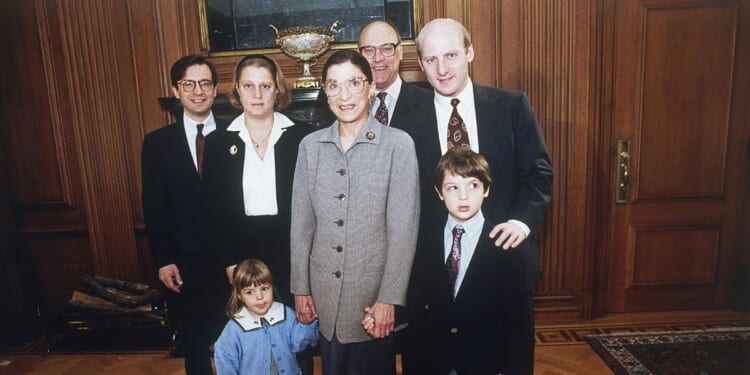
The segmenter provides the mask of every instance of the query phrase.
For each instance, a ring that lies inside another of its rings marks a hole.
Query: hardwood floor
[[[609,332],[636,331],[651,331],[673,329],[693,329],[697,327],[718,326],[735,322],[750,322],[750,314],[725,311],[684,311],[680,312],[625,314],[612,316],[583,323],[552,325],[541,325],[537,327],[536,363],[535,375],[596,375],[612,373],[601,359],[582,339],[583,334]],[[73,354],[51,354],[47,356],[36,354],[22,354],[0,355],[0,375],[32,374],[43,375],[96,375],[100,374],[117,375],[184,375],[181,359],[172,358],[166,353]],[[319,363],[316,363],[316,374],[320,373]],[[3,366],[5,361],[11,362]]]

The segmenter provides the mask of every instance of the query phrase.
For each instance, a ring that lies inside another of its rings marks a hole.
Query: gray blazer
[[[312,295],[318,314],[321,334],[328,340],[332,340],[334,332],[341,343],[363,342],[372,339],[361,326],[365,307],[373,305],[376,301],[405,306],[409,277],[418,234],[419,202],[418,170],[414,144],[410,136],[400,130],[383,126],[370,116],[348,151],[342,152],[338,121],[305,137],[300,144],[293,187],[291,233],[291,292],[296,295]]]

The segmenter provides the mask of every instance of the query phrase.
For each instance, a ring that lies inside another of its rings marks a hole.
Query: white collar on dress
[[[246,331],[257,329],[262,327],[261,318],[265,318],[269,325],[274,325],[285,320],[285,305],[275,300],[265,316],[259,316],[251,312],[244,307],[237,313],[233,319]]]

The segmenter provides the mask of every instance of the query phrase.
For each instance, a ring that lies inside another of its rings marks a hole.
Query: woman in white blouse
[[[222,258],[230,277],[235,264],[249,258],[259,259],[267,264],[276,277],[277,294],[284,303],[291,304],[290,287],[290,260],[289,239],[292,184],[299,143],[304,136],[314,130],[311,126],[294,122],[279,112],[290,104],[290,95],[284,83],[284,78],[276,62],[263,55],[247,55],[240,60],[234,69],[233,88],[230,97],[233,105],[244,110],[224,131],[214,131],[206,140],[203,173],[203,217],[208,238],[217,256]]]

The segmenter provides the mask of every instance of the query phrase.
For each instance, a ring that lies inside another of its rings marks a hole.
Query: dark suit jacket
[[[206,150],[204,156],[203,184],[202,191],[203,198],[204,228],[213,246],[221,256],[225,266],[235,264],[247,258],[247,250],[240,247],[242,231],[248,230],[241,225],[245,216],[242,177],[243,173],[245,152],[254,152],[254,150],[248,150],[236,131],[223,130],[211,133],[206,140]],[[278,222],[283,224],[275,230],[276,234],[283,235],[288,239],[290,226],[292,188],[299,144],[303,137],[316,129],[300,122],[287,128],[275,145],[276,197],[278,208]],[[288,256],[288,240],[285,249],[272,249],[281,252],[286,251]],[[232,154],[229,149],[236,147],[236,153]]]
[[[521,256],[519,252],[505,251],[495,247],[488,235],[495,223],[486,220],[478,243],[454,302],[445,265],[443,234],[445,219],[429,222],[431,236],[423,238],[415,256],[415,268],[409,292],[411,308],[415,313],[410,320],[410,329],[416,340],[412,345],[416,351],[415,363],[410,363],[410,374],[446,374],[452,369],[456,369],[458,374],[517,374],[514,351],[518,332],[514,305],[519,297]]]
[[[527,98],[522,92],[486,87],[474,84],[474,94],[479,142],[479,151],[487,160],[493,175],[493,184],[483,206],[483,212],[490,220],[499,223],[514,219],[524,222],[532,230],[524,248],[515,250],[522,253],[524,271],[522,291],[532,292],[541,276],[537,244],[537,236],[544,219],[545,212],[551,198],[553,172],[541,131]],[[433,188],[434,170],[441,155],[440,142],[446,142],[438,139],[434,101],[419,104],[413,123],[403,129],[413,137],[419,162],[422,199],[422,224],[430,217],[444,217],[448,213]],[[421,232],[425,233],[421,224]]]
[[[415,112],[421,102],[431,103],[433,99],[432,92],[415,84],[409,83],[404,81],[402,84],[398,99],[389,123],[393,127],[402,129],[412,123]]]
[[[165,265],[181,262],[204,251],[196,236],[200,226],[199,210],[200,206],[200,189],[201,179],[196,170],[185,135],[182,112],[176,115],[177,122],[151,132],[145,137],[142,147],[142,200],[147,236],[156,267],[160,268]],[[226,128],[226,123],[216,118],[217,130]]]

